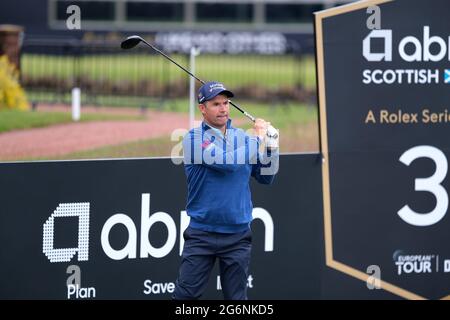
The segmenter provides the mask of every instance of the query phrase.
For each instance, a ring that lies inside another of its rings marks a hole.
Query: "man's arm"
[[[266,148],[266,152],[262,155],[258,155],[258,160],[256,164],[252,165],[252,171],[251,175],[261,184],[272,184],[279,167],[279,150],[277,149],[271,150]]]

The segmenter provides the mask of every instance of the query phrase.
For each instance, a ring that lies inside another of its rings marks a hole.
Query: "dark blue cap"
[[[218,82],[213,81],[205,83],[199,90],[198,97],[198,103],[203,103],[214,98],[215,97],[220,94],[224,94],[229,98],[234,96],[234,95],[231,91],[227,90],[223,84],[219,82]]]

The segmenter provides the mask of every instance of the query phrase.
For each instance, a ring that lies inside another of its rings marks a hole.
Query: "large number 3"
[[[408,166],[417,158],[429,158],[435,162],[436,166],[436,171],[430,178],[419,178],[415,179],[415,191],[427,191],[433,194],[436,198],[436,205],[434,209],[427,213],[418,213],[413,211],[407,204],[398,211],[398,215],[406,222],[412,225],[419,226],[427,226],[432,225],[440,221],[446,214],[448,206],[448,195],[445,189],[441,184],[447,175],[448,165],[447,158],[441,150],[431,146],[416,146],[403,153],[399,160],[403,163]]]

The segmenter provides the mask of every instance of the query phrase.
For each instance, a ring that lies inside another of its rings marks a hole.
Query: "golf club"
[[[170,57],[153,45],[151,44],[141,37],[136,35],[133,35],[126,38],[121,44],[121,49],[131,49],[135,47],[141,42],[143,43],[157,52],[176,65],[188,74],[194,78],[202,84],[205,84],[205,82],[197,77]],[[229,100],[229,103],[242,113],[253,122],[255,122],[255,118],[250,114],[241,108],[241,107]],[[270,125],[266,134],[270,137],[277,138],[278,134],[277,130]]]

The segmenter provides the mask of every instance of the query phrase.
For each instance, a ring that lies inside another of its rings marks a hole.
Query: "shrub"
[[[29,104],[24,91],[20,85],[18,79],[18,72],[14,65],[10,63],[7,56],[3,55],[4,56],[0,56],[0,110],[10,109],[27,110],[29,109]]]

